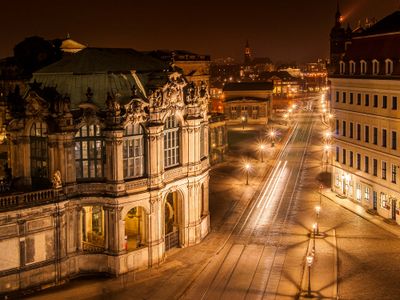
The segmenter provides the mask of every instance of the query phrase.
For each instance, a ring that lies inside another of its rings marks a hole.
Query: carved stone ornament
[[[148,114],[146,111],[146,107],[150,105],[141,100],[137,99],[132,99],[129,103],[125,105],[125,107],[126,113],[124,117],[126,122],[139,123],[146,122],[148,119]]]
[[[37,93],[33,91],[29,91],[28,95],[25,100],[26,102],[26,115],[30,116],[47,115],[48,113],[49,104],[43,99],[39,97]]]
[[[54,172],[52,178],[52,184],[54,189],[57,189],[62,188],[61,172],[58,170]]]
[[[66,115],[70,113],[70,109],[71,103],[70,98],[67,94],[63,97],[58,98],[54,104],[54,111],[57,116],[59,116]]]
[[[117,117],[120,116],[121,112],[121,109],[119,99],[119,94],[118,94],[114,96],[109,93],[107,93],[107,97],[106,104],[108,109],[107,114],[113,117]]]

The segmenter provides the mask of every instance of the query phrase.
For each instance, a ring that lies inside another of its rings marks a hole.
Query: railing
[[[87,242],[83,241],[82,244],[82,250],[86,252],[95,253],[100,253],[104,252],[105,247],[101,246]]]
[[[169,233],[165,235],[165,251],[166,251],[172,248],[180,246],[179,245],[179,231],[175,231],[170,233]]]
[[[47,190],[42,190],[31,192],[1,196],[0,197],[0,210],[9,209],[21,206],[45,203],[47,202],[56,200],[58,195],[57,191],[53,189],[45,189]]]

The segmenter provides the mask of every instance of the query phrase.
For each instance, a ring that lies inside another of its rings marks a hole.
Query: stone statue
[[[62,188],[61,172],[58,170],[54,172],[53,175],[52,179],[53,189],[57,189]]]

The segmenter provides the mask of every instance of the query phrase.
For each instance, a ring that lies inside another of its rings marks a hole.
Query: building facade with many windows
[[[334,115],[334,133],[332,181],[332,188],[335,192],[351,199],[368,209],[377,213],[400,224],[400,179],[398,175],[400,166],[400,149],[399,145],[400,123],[400,67],[398,50],[400,46],[400,12],[398,10],[360,33],[355,34],[347,40],[342,39],[343,47],[337,46],[330,51],[335,52],[333,62],[330,69],[331,97],[331,105]],[[337,27],[341,14],[337,14]]]
[[[185,247],[199,243],[209,232],[210,225],[208,199],[209,175],[207,106],[209,99],[207,83],[190,83],[180,70],[166,62],[130,49],[86,48],[35,73],[26,93],[8,104],[7,134],[10,148],[11,189],[0,195],[0,249],[6,249],[0,262],[0,293],[21,289],[59,284],[82,274],[105,273],[116,275],[157,265],[164,260],[166,251],[173,247]]]

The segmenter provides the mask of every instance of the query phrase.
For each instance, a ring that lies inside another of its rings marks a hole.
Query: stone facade
[[[331,102],[334,118],[332,126],[334,131],[334,141],[332,157],[332,190],[341,195],[350,198],[367,209],[400,224],[399,216],[400,198],[399,180],[398,175],[400,163],[400,149],[398,144],[400,131],[400,109],[398,101],[400,97],[400,70],[398,50],[400,43],[400,35],[397,28],[400,20],[400,15],[398,11],[368,28],[352,33],[347,29],[347,40],[340,39],[343,33],[340,29],[340,12],[336,16],[336,24],[331,33],[335,47],[331,48],[333,65],[330,66]],[[340,33],[339,37],[332,36],[338,32]]]
[[[12,190],[0,196],[0,248],[6,250],[0,264],[0,294],[20,289],[39,288],[59,284],[82,274],[104,273],[117,275],[158,265],[163,262],[167,250],[173,247],[186,247],[199,243],[210,231],[208,196],[209,182],[208,133],[209,129],[207,113],[208,87],[205,83],[196,84],[188,81],[183,74],[163,62],[134,51],[107,49],[87,48],[34,74],[29,90],[21,100],[22,105],[10,103],[11,119],[8,123],[7,131],[10,144],[10,165],[12,173]]]

